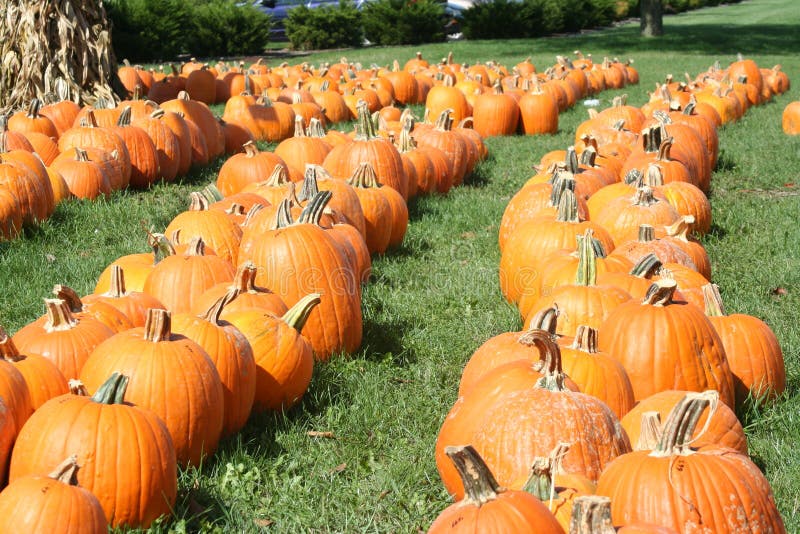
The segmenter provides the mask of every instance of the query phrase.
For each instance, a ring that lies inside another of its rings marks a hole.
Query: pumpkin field
[[[800,330],[796,325],[800,296],[800,136],[783,133],[782,113],[800,94],[800,16],[795,0],[747,0],[665,17],[663,38],[640,38],[638,20],[607,28],[532,40],[464,41],[407,47],[349,49],[263,58],[252,74],[299,64],[389,66],[423,58],[447,73],[492,61],[482,72],[512,70],[525,79],[524,94],[551,96],[526,66],[563,74],[601,67],[625,79],[617,87],[585,92],[570,105],[551,98],[553,124],[546,126],[543,108],[523,118],[517,134],[503,135],[500,115],[462,123],[453,106],[425,117],[425,101],[411,100],[404,115],[370,119],[370,102],[352,98],[342,112],[359,118],[321,126],[327,108],[288,124],[296,145],[284,145],[290,134],[229,133],[237,151],[203,142],[205,163],[197,164],[199,127],[192,125],[192,161],[175,162],[172,180],[156,180],[135,160],[127,189],[107,178],[121,165],[117,152],[93,167],[95,185],[77,185],[77,165],[103,157],[83,148],[77,134],[60,133],[50,167],[64,174],[63,201],[18,234],[0,225],[0,354],[14,362],[9,340],[34,355],[47,334],[83,318],[100,293],[111,295],[125,285],[158,297],[155,305],[139,304],[137,319],[122,317],[79,335],[92,352],[58,364],[64,378],[81,378],[57,401],[31,395],[30,419],[19,427],[7,474],[12,485],[34,472],[70,481],[76,461],[47,458],[45,442],[67,439],[41,437],[81,410],[125,410],[134,427],[148,429],[148,447],[114,427],[116,445],[104,449],[108,477],[142,489],[135,504],[112,501],[113,485],[96,490],[102,506],[80,521],[121,532],[443,532],[465,517],[450,506],[465,493],[474,500],[525,488],[548,505],[556,470],[573,466],[574,456],[558,441],[535,454],[541,472],[503,457],[501,447],[536,448],[521,430],[542,403],[531,391],[542,388],[569,396],[579,389],[600,398],[580,417],[592,427],[585,449],[610,450],[581,472],[588,488],[628,503],[645,490],[625,475],[652,457],[735,457],[757,497],[744,532],[800,532]],[[780,343],[785,373],[777,394],[758,402],[716,357],[723,342],[701,311],[749,315],[763,320]],[[442,131],[468,130],[472,157],[458,179],[437,177],[404,184],[366,156],[344,153],[355,126],[359,143],[391,134],[402,153],[433,142]],[[646,331],[642,308],[690,308],[706,326],[694,326],[698,368],[681,368],[654,349],[649,364],[629,363],[669,327]],[[118,133],[132,124],[150,132],[196,112],[176,92],[156,99],[164,107],[136,102],[127,110],[81,111],[84,131],[105,120]],[[250,376],[248,402],[214,358],[197,359],[192,340],[205,325],[235,324],[234,345],[246,344],[252,371],[227,371]],[[611,306],[611,295],[584,317],[558,297],[558,284],[541,288],[551,277],[570,287],[600,285],[641,265],[642,250],[657,252]],[[572,353],[599,345],[613,353],[631,375],[618,398],[610,377],[598,385],[572,375]],[[315,281],[290,279],[297,247],[272,245],[291,231],[320,224],[335,242],[300,236]],[[573,223],[563,244],[531,245],[544,220],[506,207],[532,202],[534,187],[545,217]],[[266,89],[207,106],[231,128],[243,123],[231,106],[272,107]],[[192,346],[156,370],[134,371],[160,342],[176,336]],[[645,398],[669,388],[680,372],[697,379],[657,417]],[[506,333],[533,355],[515,372],[499,344],[482,349],[487,340]],[[759,102],[728,117],[714,110],[723,85]],[[736,520],[721,505],[699,511],[700,525],[721,533]],[[695,120],[703,124],[699,162],[685,163],[683,136]],[[545,513],[537,532],[614,532],[569,528],[569,512]],[[167,274],[165,264],[191,261],[208,260],[206,285],[195,293],[200,274]],[[623,201],[670,211],[623,227]],[[152,250],[159,264],[144,259],[148,274],[110,267],[117,258]],[[255,294],[253,284],[292,297],[248,309],[238,295]],[[511,403],[484,385],[479,404],[458,398],[498,377],[509,382]],[[324,135],[332,147],[310,168],[294,156]],[[216,385],[191,385],[187,376],[210,361],[220,369]],[[740,75],[753,61],[779,90],[753,88]],[[291,338],[298,362],[290,372],[268,359]],[[554,411],[537,423],[548,428],[580,426],[570,413]],[[495,476],[460,480],[448,457],[464,472],[478,472],[478,449]],[[747,454],[708,452],[694,427],[729,446]],[[191,215],[201,212],[218,216],[197,241]],[[697,487],[720,488],[735,485],[709,469]],[[516,284],[533,264],[537,302]],[[254,361],[286,374],[262,386]],[[647,160],[611,158],[635,146],[645,145]],[[228,224],[239,234],[234,246],[214,232]],[[498,75],[497,84],[480,89],[486,96],[516,82]],[[259,157],[266,163],[249,179],[241,169]],[[622,508],[611,499],[614,527],[623,526]],[[596,514],[591,500],[575,504],[576,513]],[[669,162],[680,163],[685,179],[667,175]],[[356,225],[344,195],[361,207]],[[591,194],[616,186],[601,205]],[[673,197],[690,194],[703,202],[679,204]],[[644,513],[623,523],[658,523]],[[164,464],[158,480],[142,467]],[[709,406],[714,415],[698,424],[699,413]],[[257,194],[270,196],[271,207],[258,205]],[[327,291],[304,291],[323,279]],[[489,373],[504,362],[508,377]],[[11,417],[0,404],[0,427]],[[38,102],[22,112],[38,117]],[[593,130],[584,122],[601,112]],[[686,237],[692,227],[702,248]],[[0,493],[0,510],[13,510]],[[725,122],[715,128],[705,112]]]

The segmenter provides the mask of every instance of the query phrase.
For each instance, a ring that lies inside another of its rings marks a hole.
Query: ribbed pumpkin
[[[164,121],[165,111],[161,109],[157,109],[148,116],[135,120],[132,125],[145,131],[152,141],[158,157],[159,177],[167,182],[173,181],[178,174],[182,156],[181,151],[181,144],[178,138]]]
[[[58,299],[64,300],[72,313],[76,319],[80,320],[84,318],[94,318],[104,324],[115,333],[129,329],[134,327],[131,321],[124,313],[113,306],[101,301],[96,301],[89,303],[84,303],[81,299],[76,291],[70,287],[62,284],[57,284],[53,287],[52,294]],[[48,319],[46,315],[36,320],[42,323],[46,322]]]
[[[218,257],[235,264],[242,235],[242,229],[221,211],[209,209],[208,199],[201,192],[191,192],[190,196],[191,202],[188,210],[177,215],[169,224],[165,230],[165,235],[173,235],[178,231],[182,242],[187,242],[199,238],[214,250]]]
[[[62,134],[58,141],[58,147],[62,153],[70,149],[92,147],[106,150],[112,153],[116,151],[121,170],[120,181],[120,189],[127,187],[130,180],[132,170],[131,163],[131,158],[124,140],[115,132],[108,128],[99,127],[93,112],[89,111],[86,117],[86,125],[72,128]]]
[[[468,170],[472,167],[465,139],[459,134],[452,131],[453,120],[451,116],[452,109],[448,108],[441,112],[432,128],[427,128],[416,135],[415,139],[419,147],[430,147],[437,148],[443,152],[451,162],[453,170],[453,185],[460,185],[463,181]]]
[[[573,283],[553,288],[549,295],[544,295],[531,307],[527,319],[531,321],[540,311],[554,307],[558,309],[561,318],[558,322],[556,333],[565,336],[575,336],[580,325],[597,328],[618,306],[632,298],[627,292],[614,286],[600,286],[596,284],[597,272],[597,261],[596,246],[592,236],[592,230],[588,229],[580,241],[578,252],[579,262]]]
[[[338,351],[353,352],[360,345],[362,336],[362,320],[360,296],[360,285],[353,267],[338,244],[318,224],[331,193],[325,190],[310,200],[296,223],[292,221],[287,202],[282,203],[275,230],[267,231],[262,239],[246,254],[240,250],[239,261],[240,265],[251,260],[258,268],[256,283],[272,288],[286,302],[296,302],[310,292],[321,293],[321,304],[311,312],[302,333],[311,341],[317,359],[325,360]],[[321,276],[308,277],[309,272],[319,273]]]
[[[256,286],[255,281],[257,270],[255,265],[251,262],[246,262],[238,267],[233,282],[229,283],[224,282],[211,287],[195,300],[192,312],[199,315],[208,310],[217,301],[231,291],[236,291],[233,299],[225,304],[221,317],[227,319],[226,315],[235,311],[255,308],[272,313],[277,316],[282,315],[288,311],[287,306],[279,296],[269,289]]]
[[[725,448],[712,446],[696,450],[690,446],[700,415],[708,405],[708,400],[696,394],[690,394],[677,405],[665,423],[664,433],[653,451],[638,451],[622,456],[608,466],[598,481],[597,494],[611,497],[613,522],[618,525],[636,522],[648,522],[673,528],[681,532],[699,531],[705,529],[711,532],[759,531],[781,533],[786,531],[767,480],[748,457]]]
[[[111,290],[114,266],[122,267],[125,272],[125,286],[128,291],[142,292],[147,277],[158,263],[167,256],[175,254],[174,246],[162,234],[147,232],[148,244],[152,252],[131,254],[119,257],[106,267],[99,276],[94,289],[94,294],[102,294]]]
[[[509,484],[525,475],[535,457],[546,455],[560,442],[568,442],[572,444],[562,463],[565,472],[581,474],[592,480],[597,480],[604,468],[615,458],[631,450],[627,437],[614,413],[601,401],[588,395],[568,390],[564,385],[559,347],[545,331],[531,331],[531,340],[543,352],[548,352],[547,368],[543,370],[544,375],[534,387],[505,395],[486,411],[472,442],[477,450],[481,451],[488,465],[492,466],[499,482]]]
[[[46,166],[49,166],[59,153],[57,142],[52,138],[38,132],[27,132],[25,137],[29,142],[34,152],[39,155]]]
[[[451,118],[457,125],[464,119],[472,115],[472,110],[463,93],[458,89],[453,86],[454,82],[453,76],[445,75],[442,84],[434,86],[428,93],[426,97],[425,104],[426,111],[430,117],[437,117],[446,109],[451,109]]]
[[[558,129],[558,118],[559,112],[557,103],[551,95],[543,91],[537,80],[535,79],[533,90],[525,93],[519,101],[521,131],[527,135],[531,135],[548,133],[549,134],[556,133]]]
[[[35,321],[20,329],[12,338],[20,352],[38,354],[53,361],[67,380],[78,378],[80,372],[91,351],[100,343],[115,334],[111,329],[96,319],[89,317],[85,317],[79,320],[74,317],[65,301],[60,299],[44,299],[47,312],[46,321]]]
[[[511,135],[516,132],[520,115],[520,109],[516,100],[509,95],[503,93],[502,87],[499,81],[494,86],[493,90],[477,97],[473,105],[473,127],[483,138],[500,135]]]
[[[381,191],[374,168],[370,163],[366,162],[359,166],[348,181],[358,196],[365,219],[365,239],[370,253],[382,254],[387,250],[392,236],[393,226],[392,208],[389,201]]]
[[[663,390],[676,389],[693,391],[718,390],[721,398],[729,407],[734,405],[733,381],[722,343],[713,326],[697,306],[673,301],[676,284],[674,280],[663,279],[653,283],[643,301],[633,300],[621,305],[612,312],[599,329],[600,348],[610,354],[622,363],[629,375],[637,401]]]
[[[599,350],[597,346],[597,330],[581,324],[578,328],[572,344],[565,346],[561,343],[562,365],[564,371],[578,386],[581,392],[596,397],[606,403],[620,420],[635,406],[633,389],[627,373],[620,363],[611,356]]]
[[[275,147],[274,154],[282,159],[286,163],[290,179],[295,182],[303,181],[305,173],[306,165],[322,165],[327,155],[333,148],[322,138],[307,135],[304,129],[302,116],[295,116],[295,135],[282,141]],[[316,119],[311,119],[316,125],[320,122]]]
[[[302,298],[287,312],[281,317],[256,309],[235,311],[228,314],[228,320],[242,332],[252,346],[256,364],[256,389],[253,409],[258,412],[288,410],[298,402],[308,389],[313,372],[314,356],[311,344],[300,333],[310,313],[320,302],[320,294],[311,294]]]
[[[658,227],[672,224],[678,220],[680,216],[677,212],[669,203],[654,196],[652,188],[644,186],[638,189],[632,197],[622,197],[611,201],[603,207],[592,221],[604,227],[612,237],[615,243],[620,244],[638,237],[639,225],[648,224],[654,227]]]
[[[43,102],[34,97],[31,101],[26,111],[20,111],[11,116],[8,120],[8,130],[21,133],[36,132],[52,138],[58,138],[59,134],[54,124],[48,117],[39,114]]]
[[[0,201],[0,241],[14,239],[19,236],[22,231],[23,221],[23,215],[19,200],[15,194],[5,186],[5,182],[2,182],[3,178],[8,178],[6,171],[10,172],[13,176],[16,170],[10,170],[6,165],[0,168]]]
[[[555,517],[540,500],[527,492],[515,490],[506,490],[496,481],[489,468],[474,448],[470,445],[448,447],[446,453],[461,478],[466,489],[464,498],[441,512],[428,531],[429,534],[449,533],[506,532],[534,532],[544,534],[559,534],[565,532]]]
[[[224,154],[225,146],[224,133],[221,126],[205,103],[191,99],[189,94],[185,91],[181,91],[175,99],[167,101],[161,104],[162,108],[167,111],[182,112],[186,120],[193,122],[198,126],[206,142],[210,158],[215,158]]]
[[[137,126],[131,124],[131,107],[125,107],[122,111],[115,127],[110,128],[122,138],[128,150],[131,163],[131,172],[129,186],[142,189],[148,187],[161,177],[159,157],[156,147],[148,132]]]
[[[233,290],[221,297],[201,315],[185,313],[172,316],[172,331],[176,334],[185,336],[195,342],[203,348],[217,369],[223,387],[224,399],[224,419],[222,437],[234,435],[244,427],[250,415],[256,388],[256,366],[252,349],[246,337],[235,327],[228,322],[219,319],[224,307],[236,297],[237,293]]]
[[[306,165],[302,194],[307,201],[320,191],[331,191],[332,195],[329,204],[330,208],[340,213],[345,218],[347,223],[351,225],[364,237],[366,232],[364,214],[359,198],[353,187],[344,181],[335,179],[320,165]]]
[[[256,184],[264,181],[274,173],[276,166],[280,166],[288,173],[289,169],[285,161],[276,153],[264,151],[259,151],[255,143],[245,143],[243,154],[235,154],[224,163],[220,169],[216,184],[217,188],[225,197],[242,191],[250,184]],[[267,198],[273,205],[278,203]]]
[[[31,353],[20,353],[15,344],[1,326],[0,328],[0,358],[11,364],[22,376],[27,386],[32,410],[36,410],[49,399],[68,392],[67,380],[52,361],[40,355]],[[5,408],[8,409],[12,399],[4,395]]]
[[[777,338],[768,325],[756,317],[743,314],[726,314],[719,289],[715,284],[707,284],[702,289],[705,300],[705,312],[722,341],[733,377],[736,402],[736,406],[741,406],[749,396],[756,401],[773,400],[784,393],[786,376],[783,354]]]
[[[130,377],[124,398],[126,402],[150,410],[164,421],[174,443],[177,461],[181,465],[199,466],[203,456],[214,454],[223,428],[224,393],[220,377],[213,363],[202,347],[184,336],[172,333],[170,312],[154,309],[149,312],[145,327],[132,329],[117,335],[96,347],[81,371],[81,380],[89,391],[97,391],[103,383],[103,376],[108,376],[112,369]],[[183,395],[175,395],[174,391],[183,391]]]
[[[76,474],[78,469],[77,456],[73,455],[59,465],[48,475],[33,474],[19,478],[0,494],[0,531],[15,532],[66,534],[106,534],[109,526],[101,503],[90,491],[77,485]]]
[[[651,224],[640,224],[638,238],[619,243],[610,256],[626,259],[633,262],[638,262],[645,256],[652,253],[663,263],[674,263],[684,265],[693,270],[698,270],[690,254],[670,239],[657,239],[655,229]]]
[[[167,309],[173,312],[189,312],[192,308],[195,299],[206,290],[219,283],[232,281],[235,274],[235,269],[231,263],[215,255],[204,255],[205,244],[201,238],[196,238],[191,241],[185,254],[168,256],[158,263],[147,276],[144,284],[143,291],[158,299]]]
[[[54,398],[37,410],[19,436],[10,467],[10,479],[12,483],[23,477],[48,472],[68,455],[76,454],[78,466],[77,483],[98,497],[111,527],[146,528],[159,517],[171,514],[177,494],[177,467],[174,447],[167,428],[155,413],[124,402],[128,378],[114,372],[93,397],[89,397],[82,385],[77,383],[75,392]]]
[[[500,269],[500,288],[507,300],[514,303],[519,300],[523,288],[527,286],[532,278],[538,276],[537,262],[551,252],[574,246],[576,235],[584,233],[588,227],[593,230],[595,238],[601,242],[605,251],[609,252],[614,249],[614,241],[603,227],[592,221],[579,221],[576,196],[571,190],[567,189],[562,193],[559,203],[558,213],[555,218],[543,216],[532,219],[520,225],[509,238],[501,256]]]
[[[125,315],[130,321],[133,327],[144,327],[147,311],[151,308],[159,308],[164,309],[164,307],[155,297],[139,291],[128,291],[126,287],[123,268],[119,265],[111,264],[110,286],[107,292],[88,295],[82,298],[83,303],[88,305],[94,302],[102,302],[113,306]]]
[[[0,141],[0,188],[5,189],[15,196],[19,204],[20,213],[24,224],[34,224],[38,221],[42,221],[48,218],[55,208],[55,204],[53,192],[46,169],[39,159],[34,154],[21,150],[6,151]]]
[[[85,150],[75,147],[73,159],[61,159],[53,164],[53,169],[60,174],[66,183],[71,194],[77,198],[93,200],[100,196],[108,197],[112,192],[112,187],[108,176],[104,170],[98,163],[89,160],[89,156]]]
[[[635,450],[652,450],[663,432],[663,423],[677,404],[692,392],[676,390],[665,390],[641,400],[621,421]],[[744,430],[733,409],[720,402],[719,393],[713,389],[700,394],[709,401],[708,408],[702,412],[693,436],[692,445],[697,448],[712,446],[721,446],[735,450],[745,455],[748,451],[747,442]],[[647,427],[656,422],[653,429]]]
[[[784,132],[789,135],[800,135],[800,101],[796,101],[794,102],[790,102],[785,108],[782,114],[782,128]]]
[[[572,515],[570,522],[570,534],[678,534],[678,531],[668,527],[638,521],[626,524],[618,528],[614,527],[611,514],[611,501],[608,497],[596,495],[583,495],[575,498],[573,502]]]
[[[334,178],[346,180],[351,177],[358,166],[365,162],[372,164],[383,185],[396,189],[406,200],[408,194],[407,179],[400,154],[390,141],[377,135],[367,107],[366,102],[359,102],[359,112],[357,130],[357,134],[352,142],[335,146],[326,156],[323,166]]]

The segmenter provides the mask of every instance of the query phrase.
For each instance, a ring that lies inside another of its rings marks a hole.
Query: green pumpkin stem
[[[705,312],[708,317],[722,317],[727,315],[725,311],[723,301],[719,289],[719,285],[710,283],[702,286],[702,291],[705,304]]]
[[[68,485],[77,486],[78,484],[76,476],[76,473],[78,469],[77,456],[73,454],[56,467],[53,471],[48,474],[48,478],[53,479]]]
[[[565,162],[565,167],[567,171],[573,174],[578,174],[580,170],[578,157],[574,146],[569,146],[566,151]]]
[[[576,183],[573,174],[566,171],[556,171],[553,178],[552,188],[549,203],[550,206],[557,207],[565,190],[570,189],[574,194]]]
[[[593,230],[590,228],[583,234],[578,252],[579,260],[575,281],[576,285],[585,286],[592,286],[596,285],[597,273],[597,258],[593,242]]]
[[[291,212],[291,202],[288,198],[284,198],[281,202],[276,213],[276,217],[274,225],[275,230],[288,227],[294,223]]]
[[[707,393],[693,393],[688,393],[672,410],[666,420],[662,437],[649,456],[659,457],[688,454],[691,450],[690,445],[692,438],[702,414],[711,403],[712,399]]]
[[[220,325],[220,317],[224,307],[237,298],[240,292],[236,287],[229,289],[224,295],[219,298],[203,313],[199,315],[199,317],[215,325]]]
[[[91,398],[93,402],[110,405],[124,403],[124,397],[130,378],[115,371],[104,384],[103,383],[97,391]]]
[[[495,500],[502,489],[496,480],[483,459],[471,445],[462,446],[446,446],[445,452],[458,472],[464,488],[464,497],[462,503],[479,507],[491,501]]]
[[[171,312],[162,309],[150,308],[147,312],[146,322],[144,328],[144,339],[156,343],[169,340],[171,333]]]
[[[74,317],[67,302],[59,298],[51,299],[44,299],[47,312],[47,318],[44,327],[47,332],[62,331],[69,330],[76,326],[78,322]]]
[[[298,196],[299,201],[307,201],[314,197],[319,191],[317,180],[317,172],[318,166],[309,164],[307,164],[305,169],[304,178],[301,190]]]
[[[574,498],[569,530],[569,534],[615,534],[616,530],[613,525],[611,514],[611,501],[609,497],[594,495],[588,495]]]
[[[673,295],[677,287],[676,281],[666,278],[657,281],[650,286],[643,300],[642,304],[658,306],[664,306],[672,303]]]
[[[117,126],[122,127],[126,127],[131,125],[132,110],[130,106],[125,106],[121,112],[117,121]]]
[[[655,229],[652,225],[646,224],[640,224],[638,231],[638,242],[643,243],[647,243],[651,242],[655,240]]]
[[[637,188],[642,187],[644,178],[644,176],[641,170],[635,168],[628,171],[625,176],[623,180],[625,184],[633,186]]]
[[[598,155],[597,150],[591,146],[587,146],[581,154],[580,160],[580,164],[586,167],[596,167],[596,159]]]
[[[529,330],[520,336],[519,342],[526,345],[532,345],[536,346],[540,353],[540,360],[542,363],[542,367],[541,371],[543,375],[536,383],[534,387],[554,391],[565,391],[564,382],[564,377],[560,349],[553,337],[549,332],[542,330]]]
[[[362,162],[355,170],[353,174],[347,183],[353,187],[362,188],[371,188],[380,187],[376,172],[372,164],[368,162]]]
[[[298,218],[298,224],[304,224],[302,223],[313,224],[319,226],[321,218],[326,207],[332,196],[332,191],[320,191],[314,197],[310,199]]]
[[[635,445],[635,450],[654,450],[663,435],[663,428],[659,411],[647,411],[642,413],[639,439]]]
[[[545,502],[555,498],[556,490],[555,482],[554,478],[560,469],[560,464],[562,459],[568,452],[570,445],[562,442],[557,445],[548,457],[535,457],[533,461],[529,477],[522,489],[538,498],[540,501]]]
[[[631,275],[641,278],[651,278],[662,266],[661,260],[653,253],[649,253],[638,261],[630,271]]]
[[[359,100],[356,105],[357,115],[357,134],[354,139],[357,141],[367,141],[378,137],[375,130],[375,127],[372,121],[367,102],[363,100]]]
[[[290,309],[283,315],[282,320],[299,332],[302,330],[310,314],[313,310],[321,301],[321,295],[317,293],[311,293],[301,299]]]
[[[562,194],[558,206],[558,211],[556,220],[560,222],[579,223],[577,199],[575,193],[569,189],[565,189]]]

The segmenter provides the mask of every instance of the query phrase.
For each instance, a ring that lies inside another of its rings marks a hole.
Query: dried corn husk
[[[50,102],[57,95],[69,95],[71,99],[81,104],[93,104],[98,98],[119,101],[111,87],[117,68],[111,44],[109,22],[101,0],[0,0],[0,111],[4,113],[22,108],[34,97]]]

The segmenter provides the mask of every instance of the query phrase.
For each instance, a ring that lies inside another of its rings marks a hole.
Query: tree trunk
[[[640,0],[641,35],[645,37],[653,37],[663,35],[662,11],[662,0]]]

